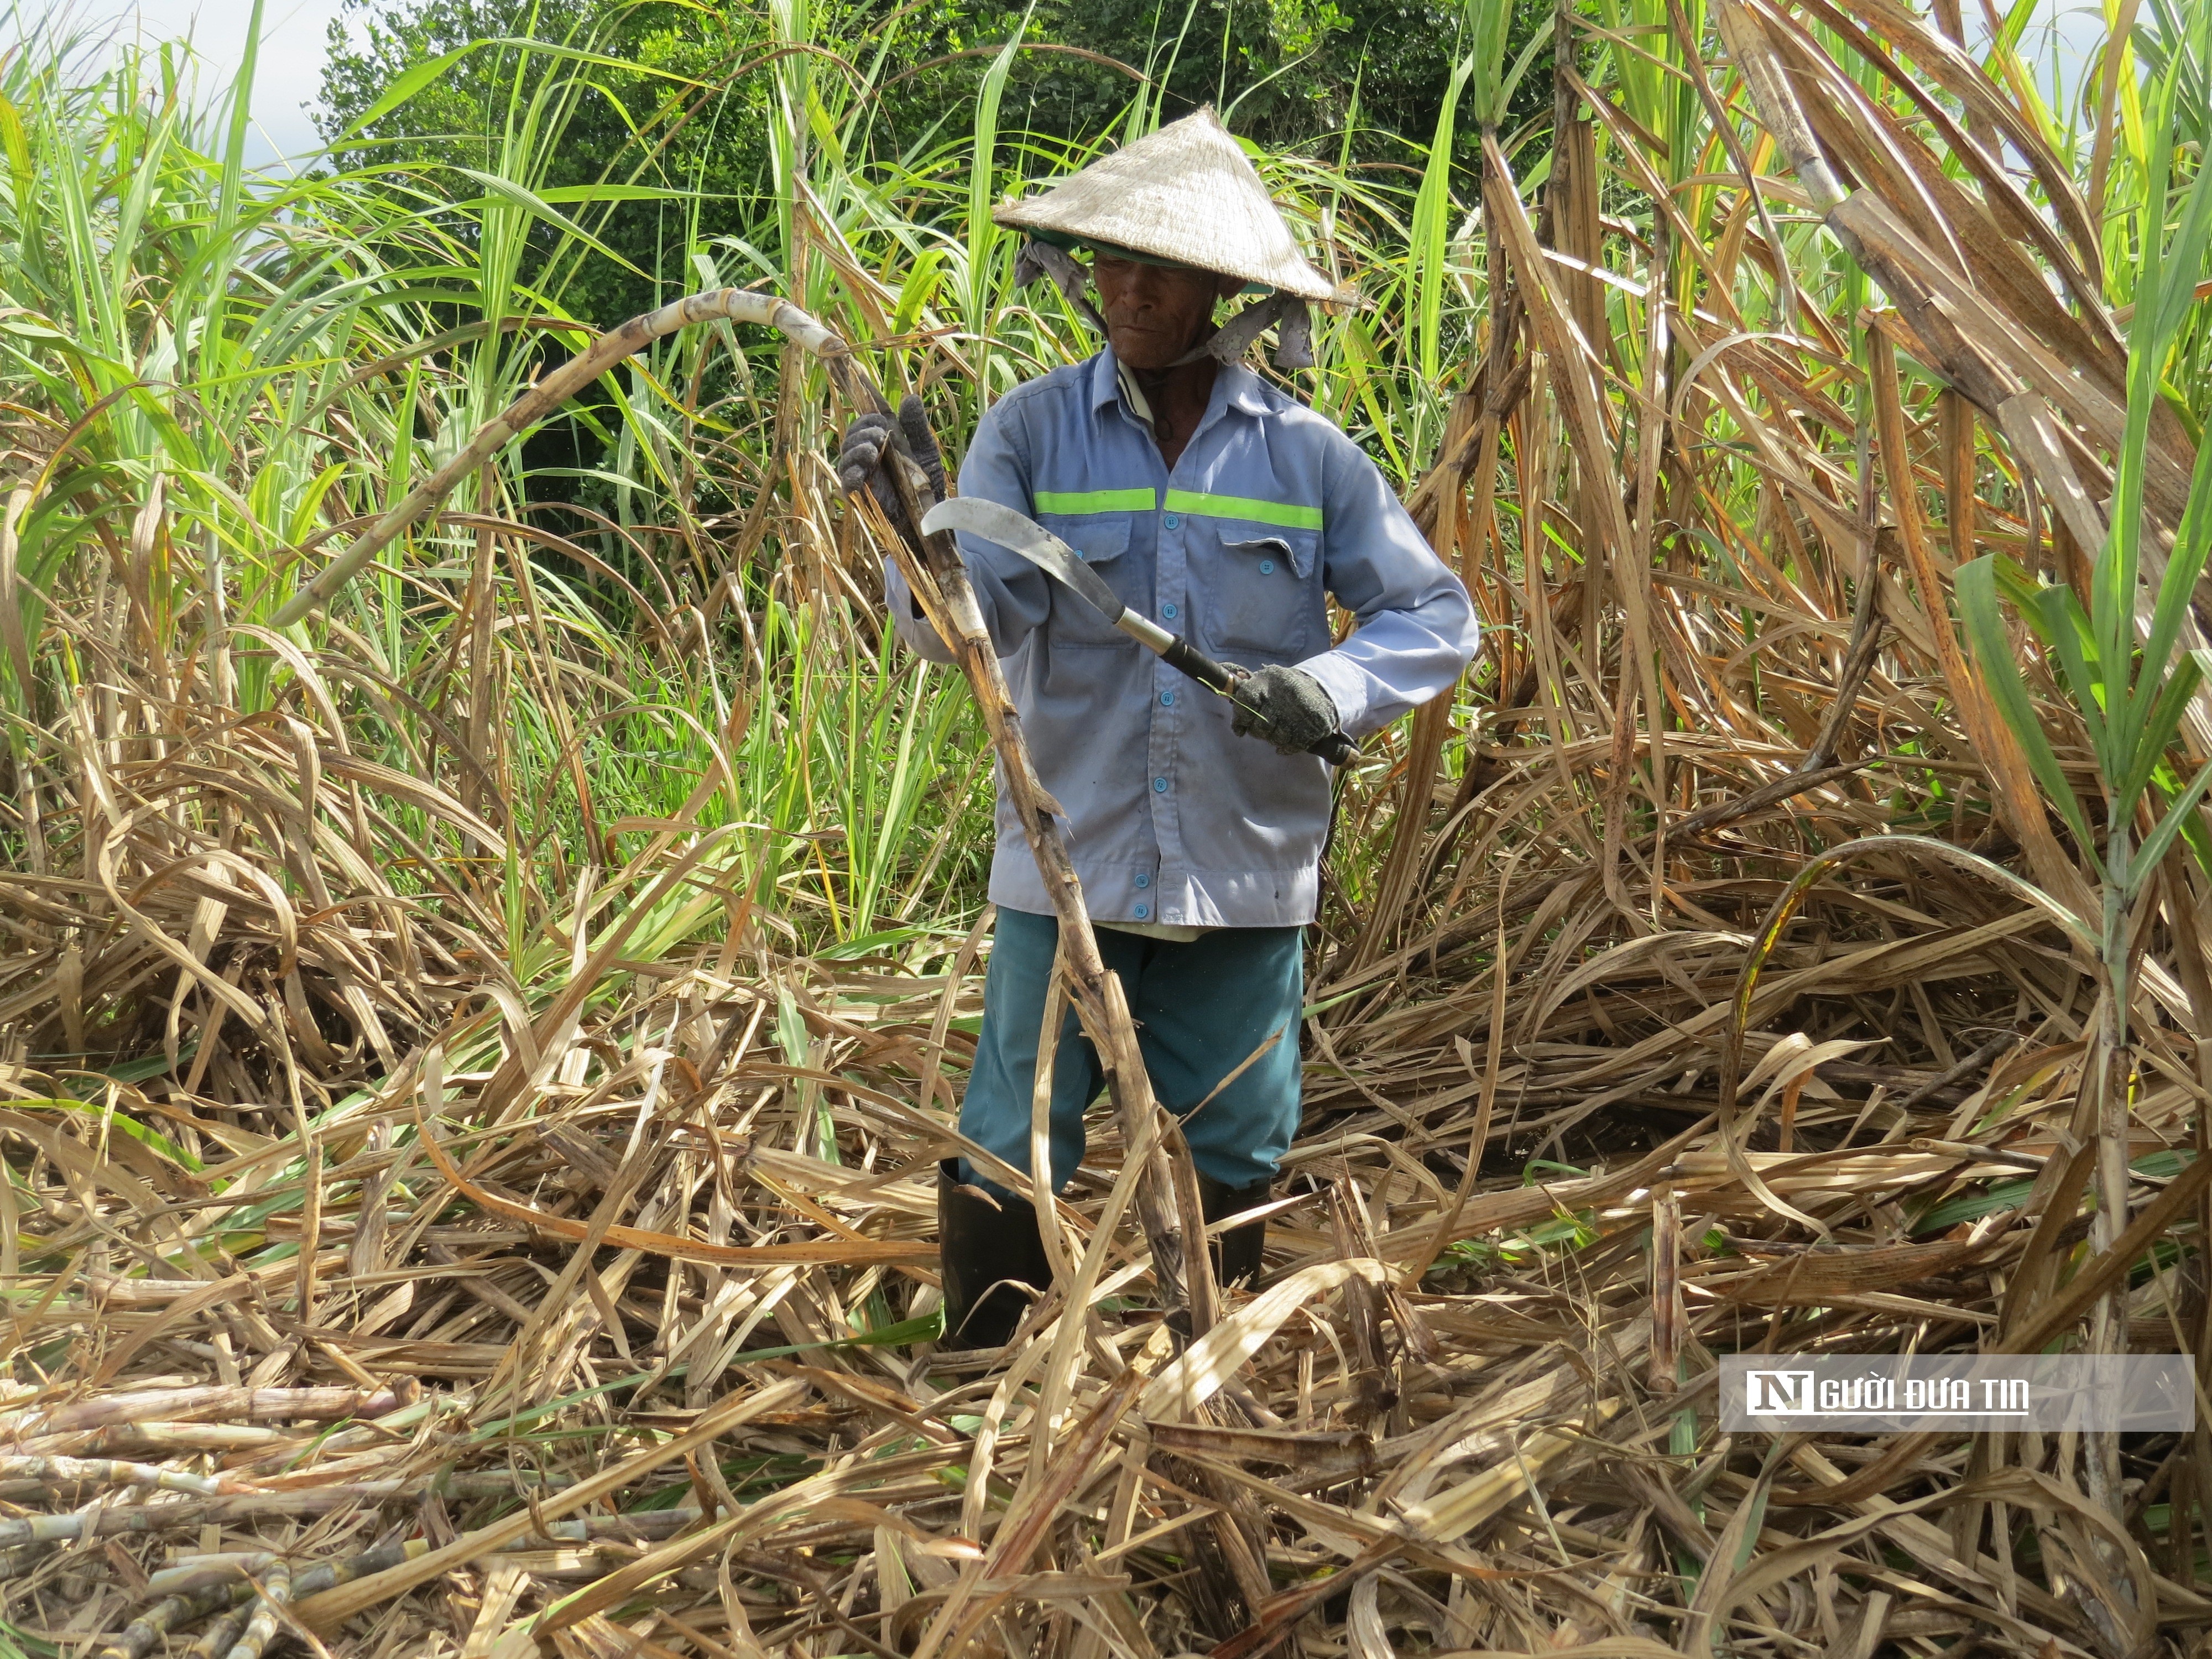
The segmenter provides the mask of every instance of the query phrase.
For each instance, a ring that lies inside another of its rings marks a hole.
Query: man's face
[[[1118,362],[1139,371],[1167,369],[1195,344],[1211,324],[1216,301],[1235,293],[1243,286],[1241,279],[1195,270],[1156,265],[1102,252],[1095,255],[1091,270],[1111,344]]]

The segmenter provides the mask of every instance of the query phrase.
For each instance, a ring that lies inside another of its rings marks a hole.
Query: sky
[[[310,154],[321,145],[308,112],[319,91],[330,23],[339,13],[341,0],[264,0],[263,40],[252,107],[254,125],[247,155],[248,167],[267,166],[283,157]],[[251,0],[27,0],[20,13],[33,27],[50,18],[66,19],[78,29],[124,40],[140,35],[149,44],[189,37],[203,58],[201,94],[207,98],[228,88],[241,60]]]

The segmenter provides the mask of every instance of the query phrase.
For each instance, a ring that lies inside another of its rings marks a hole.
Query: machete
[[[924,514],[921,526],[926,535],[951,531],[966,532],[1018,554],[1080,597],[1111,623],[1188,677],[1235,702],[1236,688],[1246,672],[1213,660],[1199,653],[1188,641],[1124,605],[1103,580],[1071,547],[1041,526],[1002,504],[978,497],[958,496],[939,502]],[[1341,767],[1357,754],[1357,744],[1340,730],[1316,741],[1307,751]]]

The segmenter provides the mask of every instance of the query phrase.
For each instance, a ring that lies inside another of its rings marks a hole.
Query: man
[[[1376,468],[1339,428],[1242,365],[1245,346],[1270,321],[1293,361],[1305,340],[1305,301],[1335,297],[1335,288],[1304,258],[1249,161],[1208,109],[1158,131],[996,217],[1030,233],[1026,266],[1049,274],[1108,336],[1097,356],[1021,386],[985,413],[961,469],[960,488],[1036,519],[1077,550],[1128,605],[1188,635],[1204,653],[1251,668],[1231,705],[1181,677],[1017,555],[964,534],[960,547],[1046,787],[1068,812],[1074,859],[1106,966],[1121,975],[1156,1095],[1185,1122],[1209,1224],[1261,1206],[1299,1122],[1303,927],[1313,919],[1332,797],[1329,767],[1304,750],[1337,729],[1358,738],[1452,686],[1474,653],[1477,629],[1465,588],[1429,549]],[[1033,1080],[1058,927],[1027,844],[1001,792],[989,896],[999,908],[977,1054],[959,1119],[963,1133],[1017,1170],[1029,1170]],[[1032,1207],[962,1159],[940,1170],[939,1216],[948,1343],[1001,1346],[1048,1272]],[[1084,1115],[1103,1079],[1071,1012],[1060,1036],[1052,1091],[1049,1182],[1064,1187],[1085,1152]],[[887,443],[912,453],[942,483],[919,400],[908,398],[898,422],[865,416],[848,432],[839,468],[846,486],[891,499],[878,469]],[[887,598],[901,637],[931,660],[953,660],[888,564]],[[1224,1284],[1251,1279],[1261,1267],[1261,1224],[1221,1234],[1216,1267]],[[1254,286],[1268,297],[1218,331],[1216,303]],[[1327,594],[1358,617],[1358,630],[1332,649]],[[1090,249],[1094,312],[1065,248]]]

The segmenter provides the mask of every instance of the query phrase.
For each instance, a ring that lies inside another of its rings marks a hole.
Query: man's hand
[[[1338,729],[1339,714],[1330,695],[1316,678],[1297,668],[1277,665],[1243,675],[1230,694],[1235,708],[1231,729],[1238,736],[1254,736],[1273,743],[1285,755],[1302,754]]]
[[[857,497],[864,488],[872,495],[891,524],[902,529],[917,545],[921,538],[917,526],[908,522],[884,462],[887,446],[916,462],[927,478],[927,488],[920,492],[919,507],[924,512],[945,495],[946,483],[944,465],[920,396],[910,393],[901,402],[896,421],[888,414],[871,413],[856,417],[845,430],[837,461],[839,480],[848,495]]]

